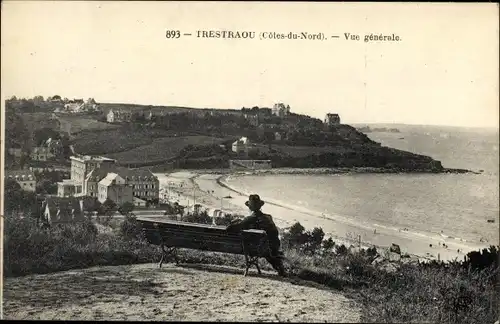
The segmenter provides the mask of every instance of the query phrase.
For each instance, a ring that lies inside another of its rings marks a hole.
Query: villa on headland
[[[287,104],[286,107],[284,103],[277,103],[273,106],[272,110],[272,114],[274,115],[282,118],[290,114],[290,106],[288,105]]]
[[[324,122],[327,126],[338,125],[341,123],[340,120],[340,116],[337,114],[331,113],[327,113],[325,117]]]

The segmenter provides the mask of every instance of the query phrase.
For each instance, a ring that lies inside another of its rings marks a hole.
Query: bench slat
[[[236,254],[244,254],[242,243],[243,239],[248,254],[252,256],[269,256],[269,247],[266,233],[261,230],[245,230],[240,233],[235,233],[227,232],[223,226],[215,226],[203,224],[198,224],[167,220],[155,220],[143,218],[137,219],[141,224],[147,240],[152,244],[159,245],[163,244],[166,246]]]

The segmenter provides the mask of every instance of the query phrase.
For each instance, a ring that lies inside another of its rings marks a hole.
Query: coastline
[[[199,174],[242,174],[263,175],[270,174],[275,175],[284,174],[288,174],[292,175],[297,174],[311,175],[318,174],[389,174],[462,174],[466,173],[475,174],[481,174],[481,172],[466,169],[446,168],[440,171],[424,170],[404,170],[389,168],[361,167],[339,168],[319,167],[317,168],[274,168],[268,169],[246,170],[216,169],[186,169],[172,170],[167,173],[186,172],[191,172]]]
[[[450,261],[455,259],[462,260],[466,253],[487,246],[456,240],[450,237],[445,239],[448,248],[434,246],[430,247],[429,242],[443,241],[443,237],[437,234],[433,237],[413,231],[400,231],[375,224],[369,226],[358,224],[340,215],[327,215],[279,201],[272,200],[268,197],[262,197],[266,202],[264,212],[271,214],[278,227],[284,229],[289,227],[298,221],[308,230],[318,227],[323,228],[326,237],[331,237],[339,244],[358,247],[359,242],[361,247],[365,248],[374,246],[382,250],[387,249],[394,243],[401,247],[402,253],[406,253],[423,261],[427,260],[438,259]],[[236,176],[247,175],[288,174],[287,170],[279,170],[278,173],[246,172],[201,172],[197,170],[185,170],[166,174],[156,174],[159,178],[161,187],[170,186],[170,191],[177,194],[177,201],[182,205],[192,205],[194,201],[210,211],[222,209],[226,213],[247,215],[248,211],[244,204],[249,194],[227,183],[227,178]],[[172,188],[172,183],[183,184]],[[325,172],[322,168],[315,172]]]

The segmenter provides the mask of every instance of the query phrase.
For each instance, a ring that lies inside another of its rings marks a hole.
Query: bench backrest
[[[242,254],[246,253],[251,256],[269,256],[270,252],[269,247],[269,243],[265,231],[261,230],[245,230],[240,233],[233,233],[226,231],[225,226],[218,226],[192,223],[170,220],[163,220],[143,218],[137,218],[141,224],[147,240],[151,244],[175,247],[227,253],[238,254]]]

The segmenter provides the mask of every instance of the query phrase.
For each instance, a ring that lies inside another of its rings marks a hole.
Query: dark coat
[[[279,250],[280,246],[279,234],[278,229],[273,220],[271,215],[265,214],[259,210],[246,217],[242,220],[231,224],[226,229],[233,232],[238,231],[249,229],[257,229],[265,231],[269,240],[270,248],[276,251]]]

